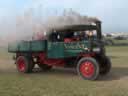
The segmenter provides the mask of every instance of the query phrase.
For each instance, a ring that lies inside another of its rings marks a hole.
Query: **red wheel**
[[[99,74],[99,65],[96,61],[95,59],[91,58],[82,58],[78,63],[77,67],[77,71],[79,75],[83,78],[87,80],[93,80],[97,79],[97,78]]]
[[[31,60],[26,56],[19,56],[16,61],[16,65],[19,72],[23,73],[27,73],[31,72],[33,68],[33,64],[32,60]]]
[[[25,65],[26,61],[24,60],[25,59],[20,57],[17,61],[17,66],[20,72],[24,72],[26,68],[26,63]]]
[[[84,76],[89,77],[91,77],[94,73],[94,69],[95,71],[94,64],[93,66],[92,62],[86,61],[87,62],[83,62],[80,67],[80,71],[82,72]]]

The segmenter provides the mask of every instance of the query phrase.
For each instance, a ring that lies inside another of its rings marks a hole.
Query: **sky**
[[[49,15],[60,14],[66,9],[66,10],[71,9],[84,15],[98,17],[102,22],[103,26],[102,30],[104,31],[102,32],[128,32],[128,23],[127,25],[128,18],[127,20],[128,14],[128,0],[0,0],[0,24],[2,24],[5,22],[7,22],[7,24],[11,24],[15,18],[15,17],[21,15],[19,14],[23,14],[23,12],[29,9],[33,9],[36,13],[43,12],[41,13],[45,16]],[[7,32],[3,32],[4,33],[8,34],[7,33]],[[2,33],[2,32],[0,32],[1,35]]]

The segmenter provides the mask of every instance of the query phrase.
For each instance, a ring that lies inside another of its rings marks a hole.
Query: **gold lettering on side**
[[[87,47],[83,44],[64,44],[64,48],[67,49],[83,49]]]

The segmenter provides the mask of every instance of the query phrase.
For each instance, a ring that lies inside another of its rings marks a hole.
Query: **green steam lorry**
[[[13,43],[8,45],[8,51],[12,53],[15,53],[14,59],[17,67],[17,70],[22,73],[31,73],[36,63],[42,70],[49,70],[54,66],[58,67],[71,68],[76,68],[76,70],[79,76],[86,80],[95,80],[97,79],[99,75],[105,75],[109,72],[111,68],[111,64],[110,60],[106,55],[104,44],[102,40],[101,26],[101,22],[97,20],[97,21],[93,22],[96,24],[90,25],[83,24],[77,25],[66,25],[59,28],[55,28],[51,30],[50,29],[46,39],[40,38],[36,40],[26,41],[21,41],[17,43]]]

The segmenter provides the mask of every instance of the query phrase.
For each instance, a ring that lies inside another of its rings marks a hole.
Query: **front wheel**
[[[103,61],[103,65],[102,63],[100,70],[101,68],[100,73],[101,75],[105,75],[109,73],[111,69],[111,65],[112,67],[111,62],[111,61],[109,57],[106,56]]]
[[[84,58],[80,59],[80,60],[77,65],[77,72],[83,79],[88,80],[96,80],[98,78],[99,74],[99,65],[95,59],[88,57],[86,58]]]

